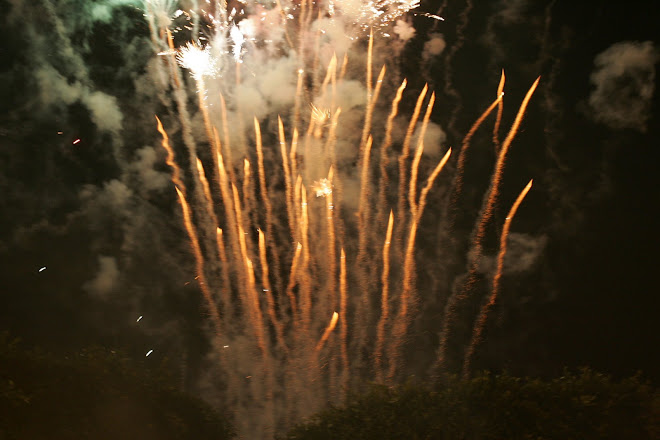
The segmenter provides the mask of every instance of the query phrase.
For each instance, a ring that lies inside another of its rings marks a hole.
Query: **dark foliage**
[[[100,348],[88,349],[63,358],[31,350],[25,350],[5,335],[0,334],[0,439],[152,439],[156,440],[177,439],[209,439],[218,440],[234,438],[231,425],[201,401],[178,391],[172,385],[172,378],[167,376],[166,370],[147,371],[116,352]]]
[[[434,390],[411,384],[390,388],[374,384],[366,394],[350,397],[344,407],[332,407],[290,430],[286,440],[354,439],[368,440],[399,439],[418,440],[425,439],[478,440],[493,439],[574,440],[603,439],[657,439],[660,434],[660,393],[637,376],[616,382],[607,376],[585,369],[576,374],[567,373],[555,380],[523,379],[506,375],[484,375],[468,380],[447,379]]]

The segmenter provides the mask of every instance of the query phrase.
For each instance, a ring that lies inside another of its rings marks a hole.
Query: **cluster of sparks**
[[[362,133],[358,145],[359,202],[356,213],[343,205],[346,180],[336,157],[337,128],[341,121],[341,108],[332,100],[328,107],[315,106],[308,97],[333,96],[344,79],[347,57],[341,65],[335,57],[324,67],[316,66],[318,57],[301,43],[322,31],[312,26],[314,17],[346,15],[359,27],[383,26],[419,6],[419,1],[328,1],[323,8],[308,0],[278,5],[266,13],[263,5],[245,1],[246,10],[257,10],[257,19],[270,11],[281,20],[283,52],[298,58],[298,68],[291,71],[297,83],[291,114],[277,116],[277,133],[261,134],[262,121],[254,117],[251,129],[253,144],[247,140],[248,128],[240,121],[229,124],[230,107],[239,110],[243,102],[227,102],[222,94],[209,95],[206,82],[216,77],[223,82],[219,66],[235,65],[233,84],[241,84],[241,58],[247,39],[224,2],[216,1],[210,16],[224,38],[233,41],[224,51],[214,52],[211,44],[190,43],[175,49],[170,28],[175,7],[172,1],[148,0],[146,7],[156,52],[162,56],[175,101],[181,140],[190,168],[182,169],[165,126],[157,120],[195,262],[196,278],[214,327],[214,343],[218,350],[218,364],[225,387],[226,404],[238,411],[238,427],[248,438],[264,438],[329,401],[340,399],[351,386],[362,381],[361,372],[370,371],[378,381],[392,382],[406,370],[401,354],[418,302],[415,261],[417,235],[429,194],[453,151],[448,148],[421,184],[423,141],[436,98],[426,87],[420,92],[403,139],[395,139],[394,123],[407,83],[404,79],[391,100],[385,126],[373,129],[374,115],[386,70],[383,66],[375,83],[372,75],[373,33],[369,38]],[[506,139],[500,144],[498,161],[487,199],[495,201],[506,153],[537,83],[533,84]],[[199,97],[197,110],[204,123],[203,136],[193,132],[180,66],[191,72]],[[472,127],[462,146],[454,181],[460,191],[464,159],[472,134],[495,108],[502,109],[503,74],[496,99]],[[509,226],[518,206],[531,186],[531,181],[507,216],[492,299],[497,295]],[[484,308],[464,363],[468,366],[489,312]],[[390,210],[387,196],[396,181],[396,201]],[[241,167],[234,156],[237,150],[247,152]],[[198,143],[209,144],[209,151],[201,154]],[[376,311],[371,304],[373,298],[381,298]],[[417,127],[421,132],[417,142],[412,141]],[[305,77],[310,70],[318,82]],[[350,224],[358,236],[346,232]],[[479,225],[490,220],[485,213]]]

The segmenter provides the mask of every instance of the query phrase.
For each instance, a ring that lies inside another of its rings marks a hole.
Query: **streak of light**
[[[390,210],[387,230],[382,252],[383,260],[383,265],[381,281],[382,282],[381,303],[381,315],[378,324],[376,345],[374,353],[374,360],[377,382],[383,382],[382,357],[385,335],[385,328],[389,315],[389,293],[390,249],[394,219],[393,212]]]
[[[431,18],[438,21],[444,21],[446,20],[442,17],[434,14],[426,13],[412,13],[412,15],[418,16],[422,16],[426,17]]]
[[[496,272],[493,279],[491,294],[488,301],[482,308],[474,326],[472,337],[465,356],[463,367],[463,375],[466,376],[470,373],[471,364],[477,345],[481,342],[490,312],[494,307],[498,298],[501,278],[503,273],[504,260],[507,250],[507,241],[511,223],[519,207],[532,186],[534,180],[530,180],[526,186],[518,196],[507,215],[500,237],[500,249],[497,258],[497,265]]]
[[[153,352],[155,350],[152,350],[154,349],[150,350],[146,353],[145,357],[146,357],[150,356]]]
[[[322,336],[316,346],[314,351],[318,352],[322,349],[325,343],[334,329],[337,323],[339,315],[336,311],[334,311],[330,322],[326,328]]]

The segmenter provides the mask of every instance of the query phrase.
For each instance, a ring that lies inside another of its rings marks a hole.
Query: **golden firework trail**
[[[201,290],[205,299],[209,314],[214,324],[216,337],[220,337],[222,333],[222,326],[219,313],[208,284],[206,280],[206,276],[204,270],[204,260],[199,243],[198,237],[194,226],[191,217],[190,209],[186,200],[183,194],[179,189],[175,187],[182,209],[184,225],[188,233],[196,264],[196,276]]]
[[[315,347],[315,351],[318,352],[321,350],[335,327],[339,318],[339,314],[336,312],[334,312],[330,322],[326,328],[322,336]]]
[[[468,274],[459,295],[454,293],[449,297],[445,310],[445,321],[439,349],[439,357],[438,362],[441,366],[447,358],[448,338],[456,318],[456,311],[459,304],[465,302],[472,292],[476,281],[479,264],[481,260],[486,227],[490,220],[498,197],[502,173],[507,153],[520,125],[528,104],[539,82],[540,76],[531,86],[521,104],[516,117],[500,149],[492,176],[490,186],[487,192],[484,206],[478,220],[473,240],[473,244],[470,254]]]
[[[377,382],[383,382],[384,378],[384,374],[382,366],[382,361],[383,349],[385,341],[385,334],[387,322],[389,318],[389,291],[390,251],[394,218],[392,210],[390,212],[386,235],[382,252],[383,264],[381,281],[382,285],[381,300],[381,315],[378,323],[376,344],[374,354],[374,364],[376,375]]]
[[[502,230],[500,240],[500,247],[497,258],[497,265],[495,274],[493,278],[491,294],[487,303],[482,306],[480,313],[475,323],[470,343],[466,352],[463,368],[463,376],[469,376],[471,364],[477,346],[481,341],[490,312],[494,308],[499,294],[501,277],[503,272],[504,260],[507,250],[507,241],[511,223],[519,207],[532,186],[533,180],[531,180],[521,192],[510,209],[506,217]]]
[[[399,88],[388,90],[386,76],[391,69],[379,39],[388,23],[420,4],[417,0],[389,0],[360,2],[343,31],[348,46],[365,36],[368,40],[360,55],[365,71],[358,86],[351,68],[355,54],[332,44],[337,36],[323,28],[325,22],[342,19],[340,2],[275,2],[275,7],[247,0],[241,21],[217,1],[210,16],[216,35],[192,35],[195,42],[177,48],[168,19],[149,17],[151,36],[163,69],[171,75],[160,96],[173,98],[170,114],[178,112],[171,126],[179,126],[185,170],[178,165],[170,139],[159,118],[157,124],[177,192],[201,290],[216,332],[230,348],[217,352],[227,405],[236,411],[239,431],[246,438],[263,438],[345,394],[365,380],[365,371],[373,372],[377,380],[391,383],[405,375],[409,367],[402,356],[418,304],[416,254],[422,218],[430,191],[451,156],[450,148],[420,184],[432,164],[424,157],[424,137],[431,119],[436,97],[427,84],[417,95],[403,97],[408,83],[394,78]],[[499,155],[473,245],[481,252],[482,228],[492,215],[505,158],[538,80],[528,94],[506,139],[499,145],[497,133],[502,117],[503,73],[494,103],[476,121],[464,139],[453,184],[460,193],[465,156],[473,134],[497,106],[498,114],[492,138]],[[260,73],[273,67],[268,63],[286,66],[290,79],[279,71],[274,76],[289,96],[275,106]],[[411,114],[399,119],[399,106],[405,98],[416,103]],[[363,90],[358,105],[345,104],[347,95],[357,90]],[[280,40],[264,33],[269,26],[282,29]],[[180,67],[192,72],[192,80],[181,75]],[[253,103],[248,93],[264,95]],[[372,68],[383,63],[377,79]],[[251,15],[256,9],[267,12],[262,16]],[[188,91],[196,91],[197,99],[189,98]],[[196,116],[189,105],[197,103]],[[388,102],[378,103],[381,93]],[[411,152],[416,132],[420,135]],[[189,182],[190,197],[183,183]]]
[[[503,111],[503,101],[504,100],[500,99],[498,105],[498,109],[495,123],[493,129],[493,144],[495,147],[495,151],[499,152],[500,147],[499,132]],[[503,88],[504,90],[505,76],[504,69],[502,69],[501,76],[496,95],[499,99],[502,97],[504,93]]]

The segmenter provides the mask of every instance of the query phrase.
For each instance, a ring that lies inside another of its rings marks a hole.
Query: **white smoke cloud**
[[[91,185],[84,187],[81,192],[81,198],[83,201],[88,200],[94,200],[97,205],[103,209],[111,209],[116,212],[125,209],[131,199],[132,191],[121,181],[114,179],[105,183],[102,189]]]
[[[507,253],[505,257],[505,263],[504,267],[505,273],[514,273],[528,271],[537,261],[545,249],[548,240],[548,236],[543,236],[535,237],[528,234],[511,232],[508,236]]]
[[[422,55],[425,62],[436,56],[440,55],[444,50],[446,46],[446,42],[442,34],[435,33],[430,35],[430,38],[426,41],[424,45],[424,49]]]
[[[82,101],[90,111],[92,122],[101,130],[116,134],[121,130],[123,117],[118,105],[116,98],[99,91],[87,92],[82,96]]]
[[[446,140],[447,136],[441,126],[432,122],[429,122],[424,135],[424,154],[430,156],[435,157],[439,156],[441,150]],[[421,126],[418,126],[413,137],[412,144],[416,147],[421,131]]]
[[[539,259],[545,249],[548,239],[546,235],[535,237],[528,234],[512,232],[508,234],[507,247],[507,251],[504,260],[503,274],[510,274],[521,273],[530,270]],[[482,257],[479,267],[479,272],[490,274],[495,274],[497,263],[497,255],[492,255]]]
[[[99,255],[98,258],[98,271],[93,279],[84,284],[83,287],[89,294],[105,299],[116,289],[119,284],[120,278],[120,272],[118,268],[117,262],[114,257]]]
[[[660,55],[651,41],[641,42],[624,41],[611,46],[597,56],[594,61],[595,68],[591,75],[590,80],[594,87],[588,99],[590,114],[595,121],[602,123],[613,129],[622,129],[629,128],[644,132],[650,115],[651,100],[653,96],[655,87],[655,65],[660,59]]]
[[[404,20],[397,20],[395,25],[393,29],[393,32],[398,35],[401,40],[406,41],[410,40],[415,36],[416,32],[414,28],[411,24]]]
[[[135,172],[138,176],[140,184],[140,189],[147,191],[160,190],[166,187],[170,184],[170,176],[154,169],[155,164],[160,163],[162,159],[154,148],[147,146],[136,152],[136,159],[129,165],[129,169]]]
[[[71,83],[61,74],[50,65],[44,65],[35,71],[34,77],[39,89],[38,102],[32,102],[32,106],[39,109],[43,112],[50,111],[63,105],[70,105],[76,102],[80,102],[88,108],[93,122],[99,130],[117,134],[122,126],[122,114],[118,106],[116,98],[99,91],[94,91],[77,81]]]

